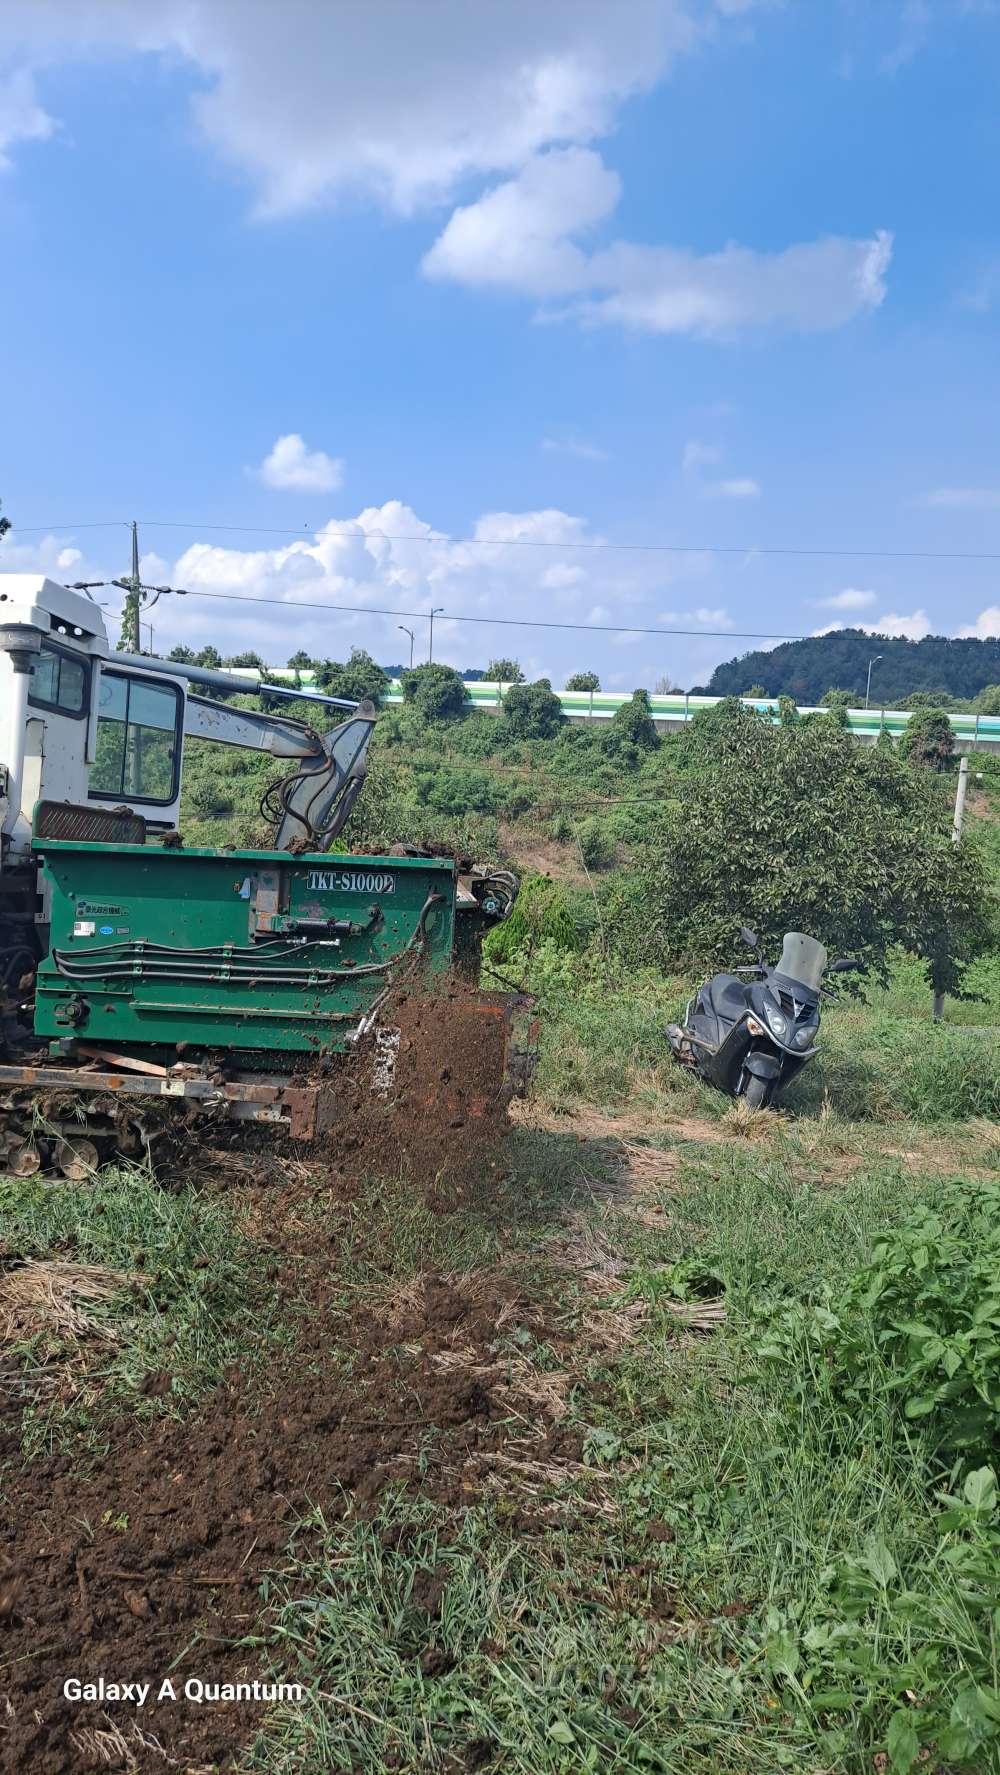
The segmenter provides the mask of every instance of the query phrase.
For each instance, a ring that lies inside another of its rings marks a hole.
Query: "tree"
[[[669,675],[664,674],[657,679],[654,686],[654,694],[662,695],[673,694],[683,694],[683,687],[677,685]]]
[[[256,651],[248,650],[241,653],[226,657],[223,661],[223,665],[227,668],[255,668],[262,672],[266,671],[265,663],[260,655]]]
[[[976,712],[990,716],[1000,716],[1000,683],[987,685],[979,694],[975,700],[974,708]]]
[[[513,685],[504,700],[503,715],[509,734],[520,739],[537,739],[553,737],[558,731],[563,719],[560,699],[552,690],[550,680],[543,678],[533,683]]]
[[[966,967],[996,942],[995,919],[982,860],[975,845],[953,846],[947,802],[930,773],[912,769],[895,749],[865,748],[825,719],[775,727],[751,711],[742,710],[715,732],[701,769],[688,777],[684,799],[665,808],[657,841],[637,852],[604,910],[606,927],[627,959],[672,968],[680,962],[708,970],[742,961],[737,928],[745,922],[758,932],[766,953],[775,956],[787,930],[807,931],[836,954],[856,955],[884,982],[896,946],[923,958],[932,989],[960,995]]]
[[[768,693],[762,684],[758,683],[753,683],[743,694],[747,699],[764,700],[768,698]]]
[[[208,644],[195,655],[194,663],[204,668],[216,670],[222,666],[222,656],[214,646]]]
[[[581,671],[572,674],[566,679],[565,690],[569,692],[595,692],[600,690],[600,682],[598,674],[592,671]]]
[[[819,706],[826,709],[829,718],[844,730],[849,728],[848,713],[852,703],[849,692],[831,686],[821,698]]]
[[[453,720],[463,715],[465,704],[465,689],[461,676],[452,668],[434,661],[403,672],[401,679],[404,701],[411,704],[427,719],[432,721]]]
[[[183,644],[178,644],[168,653],[167,657],[170,662],[191,664],[196,663],[196,656],[194,651],[189,647]]]
[[[518,660],[502,657],[490,661],[485,670],[484,676],[486,681],[504,684],[519,684],[524,682],[524,674]]]
[[[312,657],[305,650],[301,649],[293,654],[287,662],[288,668],[298,671],[312,669],[314,664]]]
[[[366,650],[353,648],[346,664],[328,660],[315,664],[315,687],[329,695],[357,701],[370,700],[377,703],[389,687],[389,677]]]
[[[955,741],[954,732],[948,715],[940,708],[919,708],[910,716],[900,741],[900,753],[913,764],[940,770],[947,767],[954,753]]]
[[[910,694],[905,700],[903,706],[910,711],[929,709],[937,709],[948,710],[954,706],[955,699],[946,690],[934,689],[927,691],[917,691]]]
[[[642,761],[643,756],[659,748],[659,737],[651,713],[648,693],[640,687],[634,691],[630,700],[620,705],[601,736],[604,750],[625,768],[636,768]]]
[[[0,541],[11,528],[11,521],[4,515],[0,514]]]

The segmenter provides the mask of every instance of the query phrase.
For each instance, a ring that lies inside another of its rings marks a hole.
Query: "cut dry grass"
[[[29,1260],[0,1273],[0,1343],[23,1343],[49,1331],[63,1341],[94,1337],[116,1342],[120,1328],[88,1309],[107,1301],[128,1285],[131,1278],[125,1273],[97,1266],[52,1260]]]

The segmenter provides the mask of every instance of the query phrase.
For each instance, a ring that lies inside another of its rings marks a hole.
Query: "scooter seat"
[[[712,978],[702,993],[708,997],[711,1008],[717,1016],[728,1021],[734,1021],[742,1015],[747,1008],[746,983],[734,975],[721,974]]]

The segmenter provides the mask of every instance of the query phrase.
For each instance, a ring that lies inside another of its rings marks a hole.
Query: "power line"
[[[355,523],[341,525],[272,527],[158,520],[140,520],[145,527],[244,534],[295,536],[339,535],[438,546],[465,546],[491,548],[575,549],[596,552],[639,552],[670,555],[705,554],[728,556],[756,555],[769,557],[1000,562],[1000,552],[902,549],[800,547],[747,544],[740,545],[682,544],[604,540],[555,540],[521,537],[492,538],[419,533],[393,533],[380,530],[363,530]],[[125,520],[15,527],[19,534],[127,527]]]
[[[800,634],[787,634],[699,628],[647,627],[556,622],[527,619],[505,619],[493,616],[474,616],[441,611],[434,613],[445,621],[490,626],[528,627],[591,634],[607,633],[612,634],[661,635],[742,639],[794,640],[805,638]],[[368,606],[358,607],[309,601],[268,598],[247,598],[243,595],[201,591],[187,592],[174,588],[180,595],[235,602],[245,605],[276,606],[280,608],[300,608],[366,615],[405,616],[429,620],[429,611],[399,610]]]

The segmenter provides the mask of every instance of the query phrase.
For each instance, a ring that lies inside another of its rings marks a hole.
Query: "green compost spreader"
[[[38,963],[34,999],[34,1048],[28,1063],[0,1065],[0,1088],[15,1112],[17,1094],[33,1093],[33,1122],[6,1117],[6,1168],[30,1172],[46,1161],[38,1126],[55,1135],[54,1163],[70,1175],[110,1146],[133,1151],[151,1098],[181,1099],[193,1111],[283,1124],[293,1136],[312,1139],[346,1112],[336,1064],[370,1045],[369,1089],[390,1097],[399,1042],[393,1007],[416,991],[427,1000],[432,1030],[436,992],[454,999],[455,981],[470,980],[463,1004],[465,1040],[490,1042],[505,1071],[512,1000],[476,992],[472,979],[483,931],[507,910],[517,881],[432,855],[357,856],[315,852],[185,849],[166,844],[96,842],[52,838],[36,831],[43,895],[49,902],[48,947]],[[38,1093],[49,1095],[39,1120]]]

